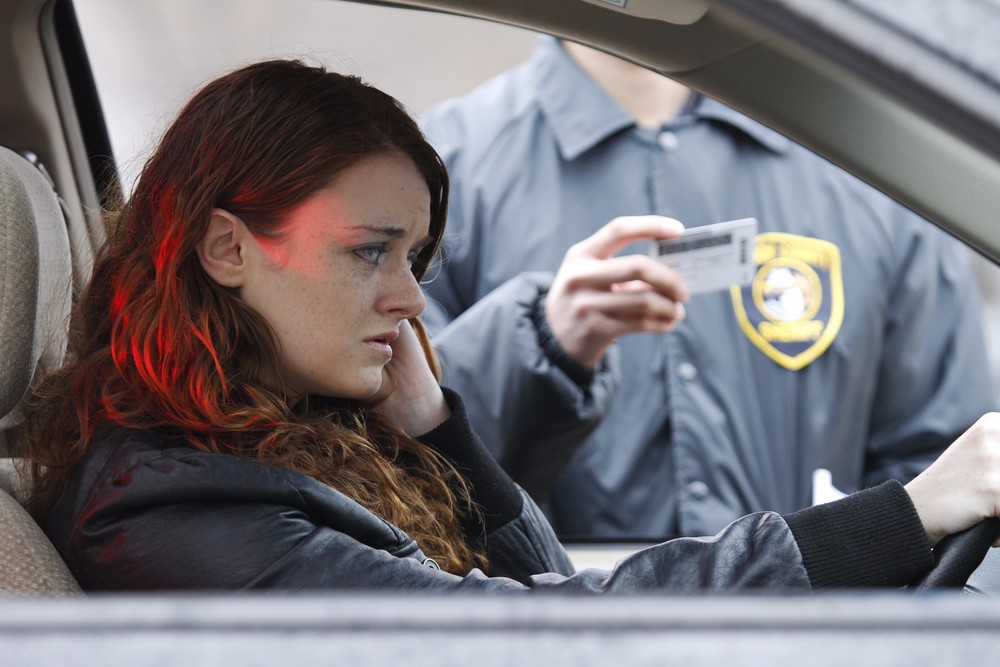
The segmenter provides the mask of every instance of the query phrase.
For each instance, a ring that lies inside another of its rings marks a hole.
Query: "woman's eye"
[[[407,261],[409,267],[412,274],[416,276],[422,276],[425,271],[426,271],[428,263],[426,259],[422,258],[420,252],[415,251],[408,254]]]
[[[373,265],[377,265],[386,251],[385,245],[379,244],[380,245],[367,246],[354,250],[354,253],[363,260]]]

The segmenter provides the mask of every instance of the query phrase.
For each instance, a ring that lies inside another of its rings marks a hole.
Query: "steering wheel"
[[[970,577],[983,561],[993,543],[1000,535],[1000,518],[990,518],[963,531],[943,538],[934,548],[936,562],[934,567],[919,579],[910,585],[910,589],[916,591],[956,588],[965,588],[969,592],[978,592],[974,589],[970,590],[965,586]]]

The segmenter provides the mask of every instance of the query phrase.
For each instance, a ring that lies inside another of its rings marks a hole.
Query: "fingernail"
[[[679,233],[683,232],[685,228],[683,224],[679,221],[674,219],[668,219],[663,222],[663,227],[666,233]]]

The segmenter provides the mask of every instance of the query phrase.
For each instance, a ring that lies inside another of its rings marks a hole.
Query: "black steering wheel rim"
[[[964,531],[944,537],[935,547],[935,566],[910,586],[912,590],[919,591],[964,588],[969,578],[982,562],[992,544],[1000,535],[1000,518],[990,518]]]

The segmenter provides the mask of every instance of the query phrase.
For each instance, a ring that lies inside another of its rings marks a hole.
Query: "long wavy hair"
[[[192,448],[227,453],[304,473],[333,487],[410,534],[446,570],[459,573],[487,565],[478,536],[464,534],[470,513],[476,512],[466,483],[451,463],[359,402],[310,398],[290,406],[280,389],[263,378],[280,378],[278,342],[266,321],[241,301],[237,291],[219,286],[201,267],[194,249],[207,230],[213,207],[224,209],[240,217],[255,236],[276,238],[286,214],[365,157],[396,150],[410,157],[424,178],[431,196],[430,233],[435,242],[424,248],[413,269],[419,280],[439,245],[446,217],[448,182],[445,166],[397,100],[357,79],[294,61],[268,61],[244,67],[207,84],[181,111],[146,164],[131,196],[109,220],[109,236],[96,258],[93,277],[76,304],[71,324],[69,360],[62,368],[44,378],[34,390],[18,439],[21,454],[31,462],[29,509],[43,522],[93,439],[107,425],[138,429],[165,428],[183,433]],[[417,321],[414,326],[433,369],[438,369],[425,333]]]

